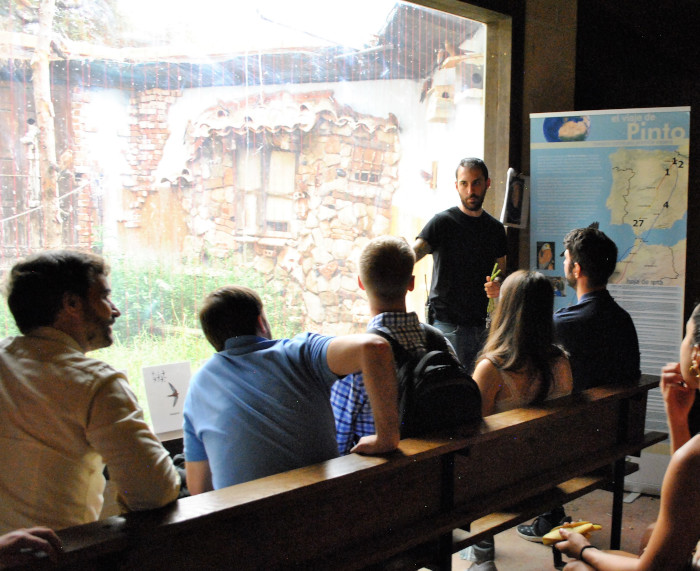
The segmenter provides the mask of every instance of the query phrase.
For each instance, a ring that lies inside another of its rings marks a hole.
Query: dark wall
[[[576,78],[575,105],[577,110],[691,106],[691,126],[686,298],[686,318],[696,302],[700,301],[700,180],[700,28],[700,11],[695,0],[676,0],[669,2],[653,0],[578,0]]]

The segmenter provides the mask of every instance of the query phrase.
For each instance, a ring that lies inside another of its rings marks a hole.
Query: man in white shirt
[[[40,253],[17,263],[11,270],[7,291],[9,307],[22,334],[0,341],[0,533],[39,525],[60,529],[97,520],[102,509],[104,485],[103,469],[106,462],[121,505],[129,511],[159,507],[176,499],[182,482],[169,456],[145,421],[140,407],[124,375],[103,362],[85,356],[86,352],[112,345],[112,324],[120,313],[111,301],[107,266],[102,258],[92,254],[63,250]]]

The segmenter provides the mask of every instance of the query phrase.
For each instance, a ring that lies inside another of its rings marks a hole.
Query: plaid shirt
[[[339,453],[343,455],[348,454],[352,448],[361,437],[374,434],[375,430],[373,414],[361,373],[355,373],[337,381],[331,389],[331,404],[334,412]],[[416,352],[425,350],[426,337],[416,313],[394,312],[386,312],[373,317],[368,324],[368,329],[376,328],[391,335],[401,346],[410,351]]]

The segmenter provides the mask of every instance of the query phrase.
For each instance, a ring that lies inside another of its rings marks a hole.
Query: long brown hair
[[[553,308],[554,292],[550,282],[542,273],[520,270],[510,275],[502,285],[498,304],[493,316],[487,340],[477,359],[488,358],[498,369],[516,372],[525,372],[528,376],[541,379],[541,384],[534,402],[539,402],[545,399],[553,382],[552,373],[552,364],[555,359],[565,354],[564,350],[553,342]]]

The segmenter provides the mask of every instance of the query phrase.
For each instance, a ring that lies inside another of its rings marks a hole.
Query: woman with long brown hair
[[[485,416],[572,393],[573,385],[571,369],[566,352],[553,341],[553,312],[554,292],[552,284],[544,275],[538,272],[519,270],[510,275],[502,284],[498,304],[495,310],[485,345],[477,357],[477,363],[473,376],[482,394],[482,414]],[[461,558],[476,562],[469,570],[488,571],[497,570],[493,561],[495,554],[494,544],[492,536],[462,551]]]
[[[482,411],[484,416],[569,394],[572,389],[572,376],[568,358],[564,350],[553,342],[553,288],[549,280],[539,272],[519,270],[510,275],[503,283],[485,346],[477,358],[477,364],[473,376],[482,393]]]

